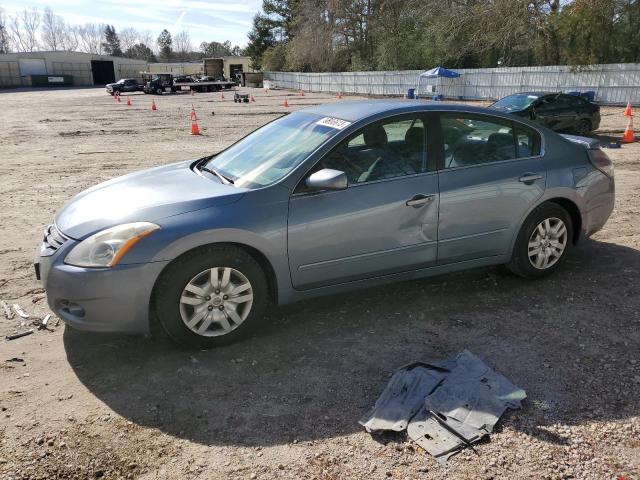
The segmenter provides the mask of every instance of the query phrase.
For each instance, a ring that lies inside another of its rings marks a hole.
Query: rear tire
[[[511,272],[522,277],[530,279],[540,278],[551,274],[562,264],[572,246],[573,236],[573,225],[570,216],[566,210],[556,203],[548,202],[539,206],[527,217],[520,230],[514,248],[511,261],[506,265]]]
[[[157,318],[169,337],[178,344],[188,348],[207,349],[231,343],[253,331],[261,322],[268,303],[268,284],[266,276],[258,262],[244,250],[233,246],[213,245],[199,248],[185,254],[174,261],[165,269],[158,281],[153,300]]]

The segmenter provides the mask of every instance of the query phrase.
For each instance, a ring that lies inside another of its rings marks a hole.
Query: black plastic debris
[[[526,395],[525,391],[514,385],[505,377],[493,371],[476,356],[465,350],[450,360],[433,364],[417,363],[403,367],[396,371],[374,407],[360,422],[369,432],[385,430],[401,431],[406,428],[410,438],[444,464],[449,457],[464,448],[470,447],[492,431],[494,426],[507,408],[518,409]]]

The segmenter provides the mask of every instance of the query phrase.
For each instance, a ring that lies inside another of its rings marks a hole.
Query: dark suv
[[[135,79],[128,78],[126,79],[121,79],[117,82],[108,84],[106,86],[106,92],[113,96],[116,92],[122,93],[127,92],[133,92],[137,91],[142,90],[143,86],[138,84],[138,81]]]
[[[582,97],[560,93],[524,92],[505,97],[491,105],[490,108],[504,112],[510,113],[533,120],[555,131],[566,131],[586,137],[590,132],[597,129],[600,123],[600,107]]]

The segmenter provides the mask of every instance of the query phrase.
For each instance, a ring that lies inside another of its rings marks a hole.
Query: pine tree
[[[104,51],[107,55],[118,56],[122,56],[123,54],[120,45],[120,41],[113,25],[106,25],[104,32],[104,38],[105,40],[102,44]]]
[[[170,62],[172,55],[172,38],[170,32],[166,29],[164,29],[159,36],[157,40],[157,44],[159,49],[160,60],[164,62]]]

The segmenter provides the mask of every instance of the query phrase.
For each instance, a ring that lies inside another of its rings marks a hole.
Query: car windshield
[[[510,111],[515,111],[524,109],[531,105],[535,101],[540,97],[538,95],[530,94],[516,94],[505,97],[495,103],[491,106]]]
[[[234,185],[247,188],[255,188],[272,184],[287,175],[316,149],[349,123],[342,120],[319,116],[312,114],[299,112],[287,115],[276,120],[257,130],[211,159],[205,166],[232,180]]]

